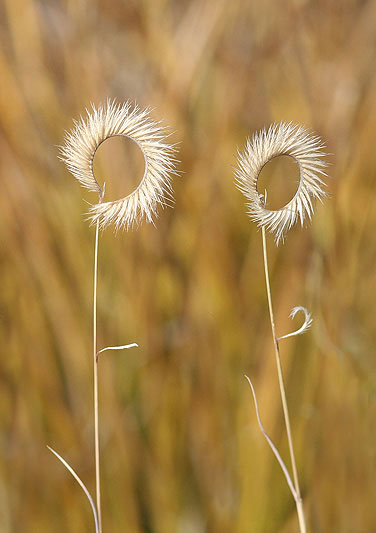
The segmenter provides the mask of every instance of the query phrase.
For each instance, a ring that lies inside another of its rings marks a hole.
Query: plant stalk
[[[287,433],[288,443],[293,474],[294,485],[296,493],[295,501],[296,503],[298,517],[300,530],[301,533],[306,533],[306,528],[303,504],[301,496],[298,477],[293,444],[290,421],[285,389],[281,363],[278,339],[276,333],[272,303],[270,285],[268,263],[266,243],[266,235],[265,228],[262,226],[262,234],[263,252],[265,275],[268,303],[272,333],[274,345],[279,384],[286,429]]]
[[[98,517],[99,533],[102,533],[101,502],[100,477],[100,459],[99,436],[99,426],[98,403],[98,368],[97,345],[97,283],[98,261],[99,222],[96,223],[94,262],[94,279],[93,302],[93,366],[94,406],[94,435],[95,457],[96,487],[96,504]]]

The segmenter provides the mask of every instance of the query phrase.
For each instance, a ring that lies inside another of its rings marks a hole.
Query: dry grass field
[[[172,128],[171,142],[179,143],[180,175],[174,178],[175,206],[161,211],[156,227],[144,223],[137,231],[114,234],[111,228],[101,234],[98,289],[98,344],[102,346],[138,342],[139,349],[105,353],[100,362],[103,532],[110,533],[293,533],[298,531],[294,502],[279,467],[258,428],[251,393],[243,374],[252,376],[265,426],[288,463],[288,450],[281,409],[263,274],[261,234],[247,217],[242,194],[235,188],[233,173],[237,151],[254,132],[274,121],[293,121],[312,129],[325,140],[330,161],[328,187],[331,197],[317,207],[311,226],[294,228],[278,249],[269,236],[270,269],[277,328],[281,335],[295,327],[288,315],[294,305],[305,305],[315,320],[309,333],[284,341],[282,352],[298,467],[310,533],[372,533],[376,532],[376,5],[373,0],[268,0],[264,2],[229,0],[3,0],[0,8],[0,533],[82,533],[94,530],[90,507],[77,483],[45,447],[49,443],[71,463],[94,494],[92,402],[92,272],[94,229],[85,221],[87,202],[96,202],[95,194],[85,192],[56,157],[65,133],[92,102],[98,106],[109,98],[136,101],[142,108],[151,106],[153,119],[162,119]],[[96,175],[107,181],[107,197],[113,200],[132,190],[142,173],[142,160],[136,146],[122,138],[104,142],[95,159]],[[290,176],[275,160],[268,176],[274,202],[284,205]]]

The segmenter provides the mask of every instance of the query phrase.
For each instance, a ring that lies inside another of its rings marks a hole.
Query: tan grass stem
[[[143,218],[152,223],[157,213],[157,205],[165,206],[172,197],[171,175],[175,172],[175,148],[165,142],[168,132],[165,126],[150,119],[150,113],[148,109],[141,111],[137,105],[132,106],[129,102],[118,104],[114,101],[107,100],[106,105],[96,108],[93,104],[91,111],[87,110],[87,117],[75,122],[75,126],[72,131],[66,133],[65,142],[60,151],[60,157],[66,164],[68,169],[84,188],[99,194],[99,202],[90,208],[90,221],[96,226],[94,256],[93,317],[93,383],[94,409],[94,433],[96,492],[96,507],[98,522],[98,533],[102,533],[101,494],[100,481],[100,460],[98,370],[99,353],[109,350],[119,350],[137,347],[136,343],[119,346],[111,346],[97,350],[97,293],[99,229],[103,229],[113,223],[116,229],[128,229],[140,223]],[[145,161],[145,171],[140,183],[131,194],[119,200],[103,202],[105,183],[102,188],[94,176],[93,162],[97,149],[105,140],[116,136],[124,136],[135,142],[142,151]]]
[[[290,421],[282,370],[278,339],[276,333],[271,294],[269,275],[266,241],[266,234],[265,227],[262,225],[262,234],[263,254],[265,274],[266,286],[268,303],[272,333],[274,345],[279,384],[286,429],[291,462],[292,467],[294,484],[296,495],[294,496],[296,504],[300,530],[301,533],[306,533],[306,528],[303,504],[301,496],[298,477],[293,444]]]
[[[100,452],[99,433],[98,392],[98,368],[97,345],[97,290],[98,256],[99,232],[99,221],[97,221],[96,226],[95,242],[94,261],[94,276],[93,299],[93,377],[94,399],[94,435],[95,457],[96,487],[96,503],[98,518],[99,533],[102,533],[101,501],[100,478]]]

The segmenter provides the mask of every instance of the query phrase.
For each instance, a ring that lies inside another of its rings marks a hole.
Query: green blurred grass
[[[91,314],[93,231],[84,221],[85,199],[92,201],[56,159],[64,132],[91,102],[102,103],[109,97],[153,107],[155,119],[164,118],[174,132],[170,140],[180,142],[181,176],[174,180],[176,207],[162,212],[156,228],[144,225],[136,232],[101,236],[98,308],[100,346],[137,341],[140,349],[103,356],[100,375],[104,530],[163,533],[291,532],[297,530],[294,506],[281,472],[257,427],[250,391],[242,374],[248,373],[254,381],[265,426],[287,458],[265,297],[260,236],[245,214],[243,198],[234,186],[231,166],[247,135],[277,119],[308,125],[326,140],[331,163],[329,188],[332,198],[317,208],[311,228],[293,230],[278,249],[269,241],[271,271],[277,327],[281,333],[291,329],[288,317],[291,307],[300,303],[311,309],[315,321],[311,333],[283,344],[283,357],[298,463],[311,532],[370,533],[376,530],[375,494],[376,388],[374,307],[376,292],[375,187],[376,75],[374,67],[376,7],[373,1],[298,1],[253,3],[242,1],[67,1],[5,0],[0,6],[0,182],[0,335],[2,351],[0,370],[0,527],[2,532],[81,532],[93,529],[89,506],[74,481],[44,446],[49,443],[71,463],[93,491],[94,474],[92,453]],[[121,166],[110,154],[101,163],[111,182]]]

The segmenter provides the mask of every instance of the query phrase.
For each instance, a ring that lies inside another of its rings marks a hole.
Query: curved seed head
[[[247,140],[244,150],[238,152],[237,165],[235,172],[236,182],[239,189],[247,198],[248,213],[251,219],[257,223],[259,227],[263,226],[275,235],[277,245],[299,219],[302,225],[307,217],[310,219],[313,213],[313,204],[316,199],[321,200],[326,195],[324,178],[327,176],[324,170],[327,165],[322,159],[325,155],[321,139],[303,128],[294,124],[281,122],[270,126],[268,130],[264,129],[254,135],[251,140]],[[282,155],[291,156],[298,164],[300,172],[299,183],[297,191],[293,198],[282,208],[278,210],[270,210],[265,207],[266,202],[264,195],[260,195],[257,189],[257,182],[263,167],[274,158]]]
[[[74,128],[65,134],[65,143],[60,150],[60,159],[64,161],[72,175],[79,181],[81,185],[91,191],[99,193],[99,202],[91,206],[89,212],[89,218],[93,224],[98,223],[102,229],[113,223],[116,229],[122,228],[127,229],[139,223],[145,218],[148,222],[152,222],[157,215],[157,205],[165,206],[172,197],[171,177],[175,172],[177,161],[174,156],[175,147],[165,142],[168,135],[166,127],[161,124],[150,119],[150,111],[146,109],[141,111],[137,105],[132,106],[129,101],[121,104],[108,100],[106,105],[96,108],[93,104],[91,110],[86,110],[86,116],[75,122]],[[138,187],[130,194],[123,198],[113,201],[103,202],[104,189],[96,180],[93,170],[93,161],[96,152],[101,143],[113,136],[124,136],[134,141],[143,153],[145,164],[144,174]]]

